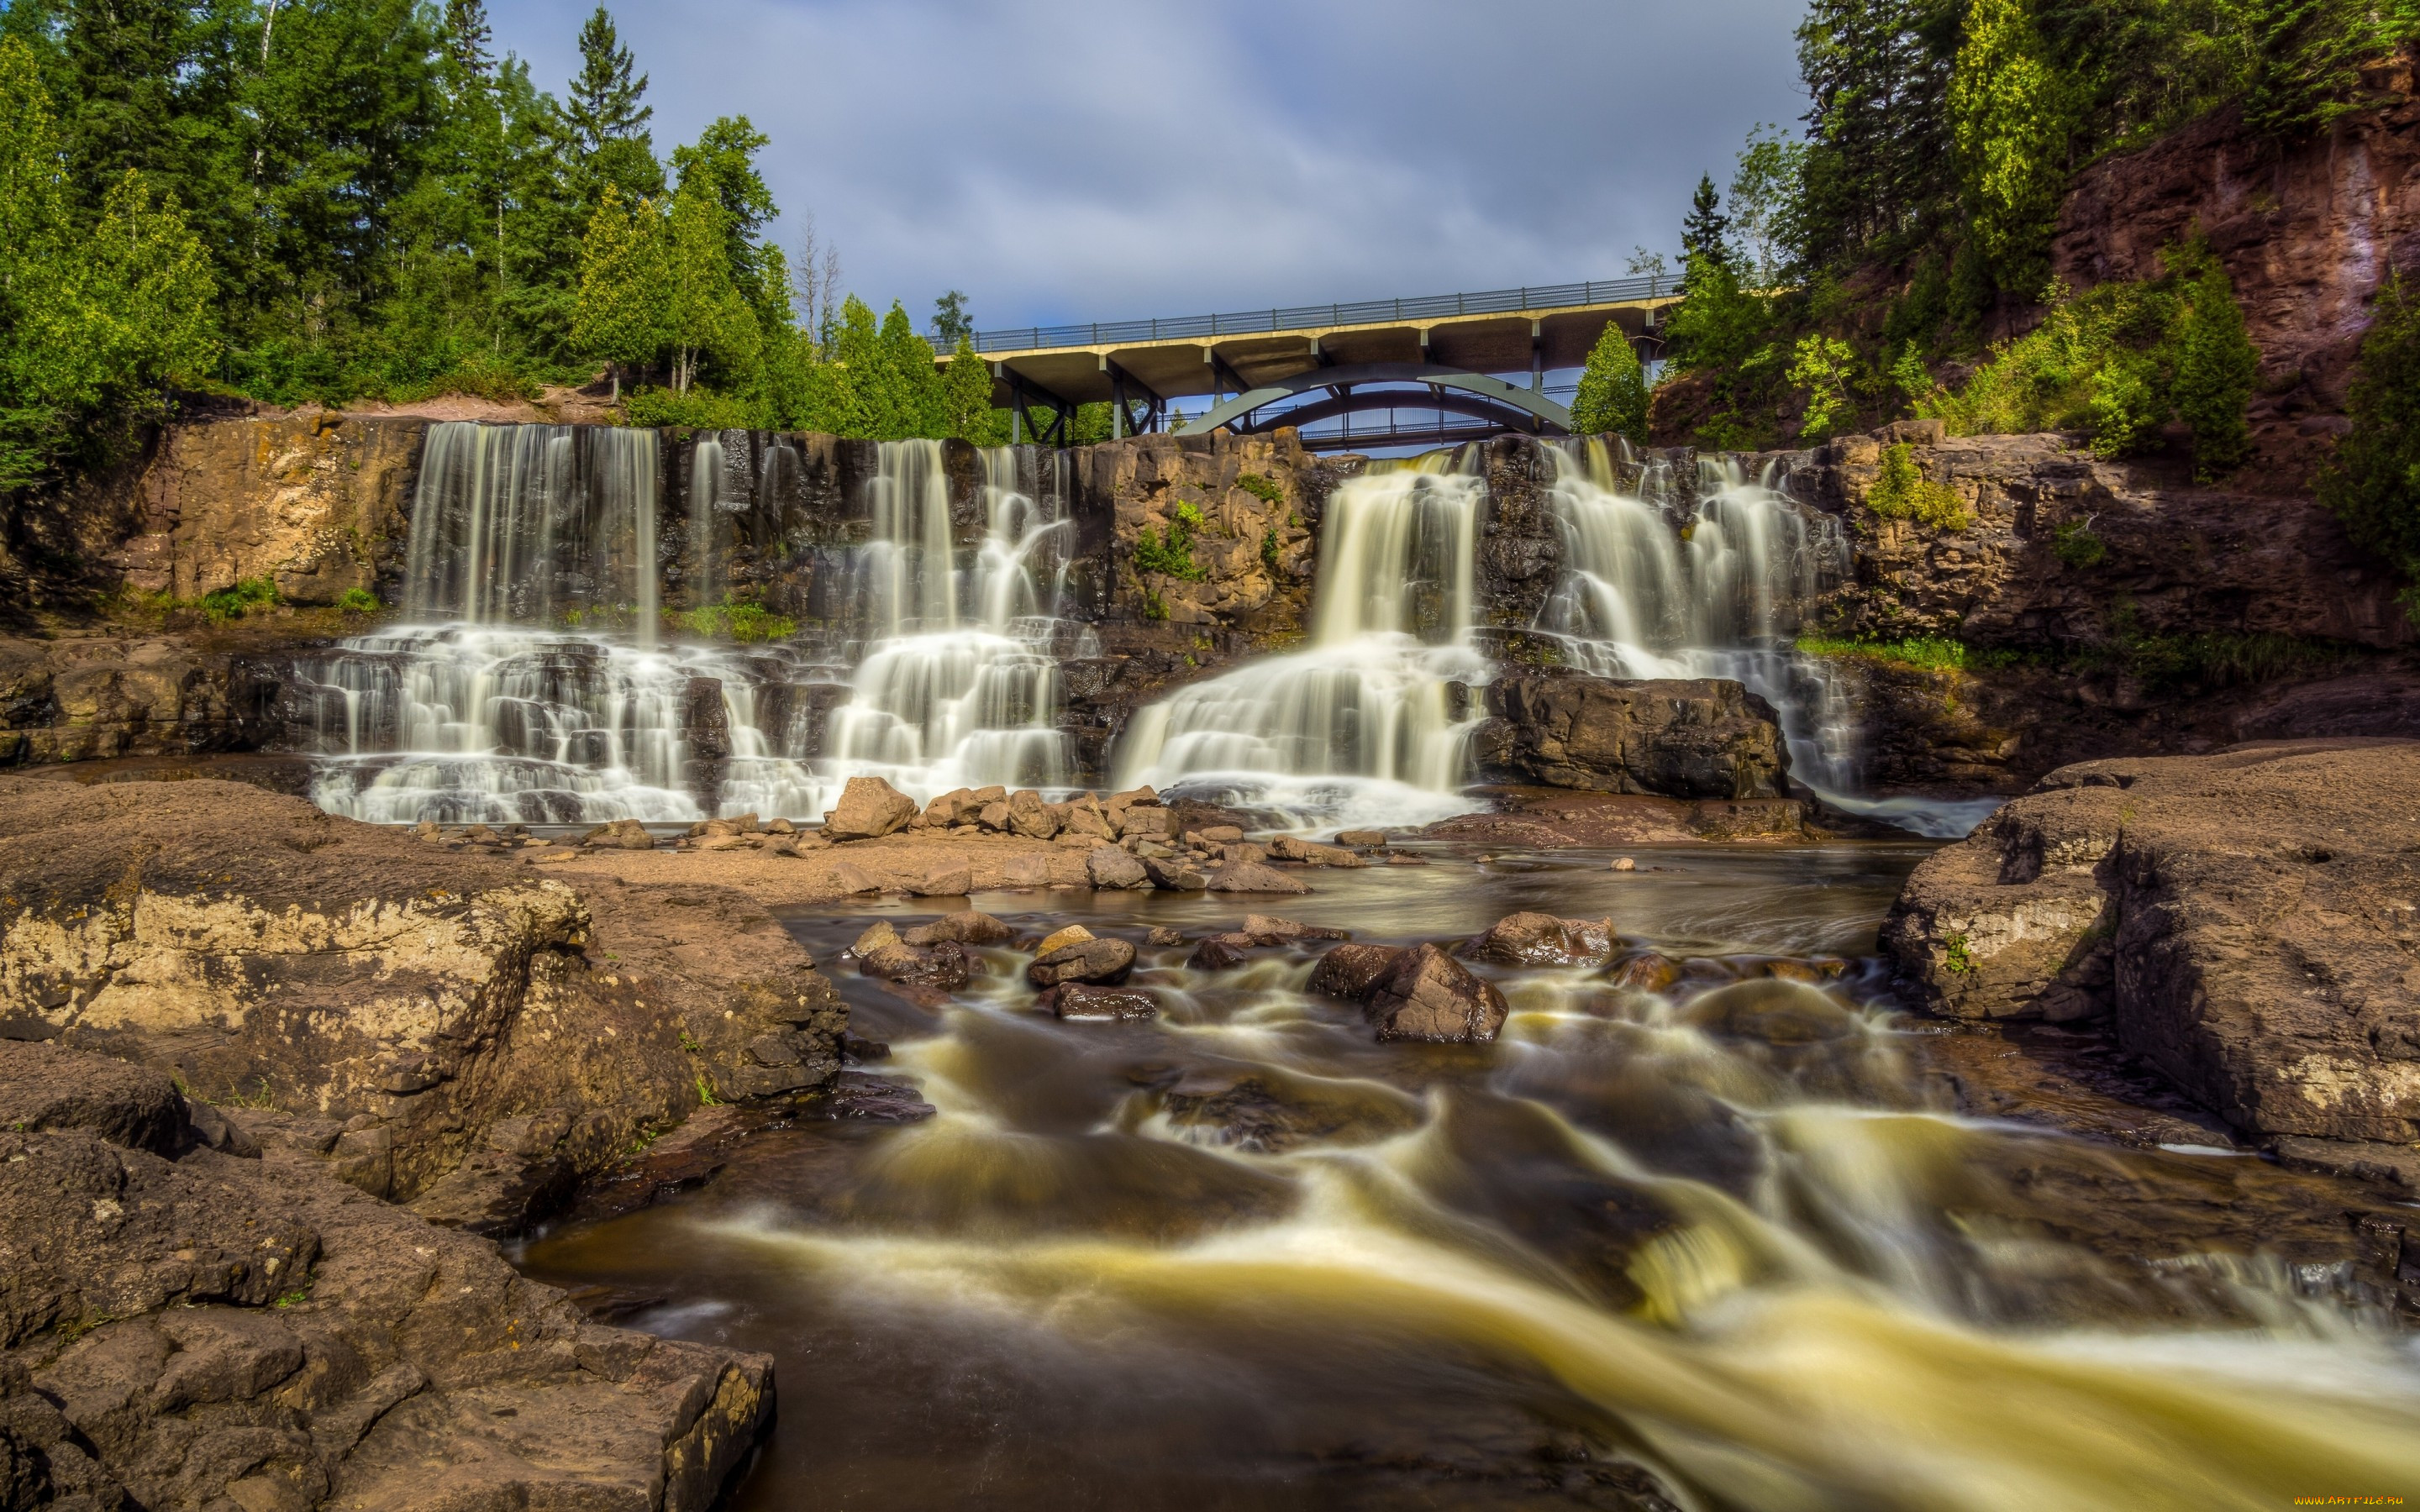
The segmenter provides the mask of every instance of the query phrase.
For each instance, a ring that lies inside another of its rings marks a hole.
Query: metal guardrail
[[[1677,292],[1679,278],[1652,276],[1467,293],[1157,319],[1023,328],[974,332],[972,338],[979,355],[991,356],[1026,350],[1168,339],[1175,340],[1265,333],[1309,327],[1330,327],[1572,307],[1671,296]]]

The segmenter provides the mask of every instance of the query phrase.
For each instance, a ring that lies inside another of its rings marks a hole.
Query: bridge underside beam
[[[1516,374],[1580,366],[1608,322],[1619,326],[1644,347],[1651,347],[1658,330],[1648,321],[1672,301],[1668,297],[1575,309],[1443,318],[1419,323],[1322,328],[1203,338],[1006,352],[987,358],[1001,374],[995,403],[1010,404],[1008,376],[1016,374],[1077,404],[1116,399],[1111,367],[1126,376],[1130,391],[1141,387],[1168,401],[1255,388],[1325,364],[1346,368],[1380,363],[1423,363],[1468,373]]]
[[[1261,386],[1219,405],[1186,426],[1179,434],[1206,434],[1220,428],[1254,431],[1304,424],[1345,414],[1382,409],[1441,409],[1492,422],[1502,429],[1543,435],[1570,434],[1572,422],[1568,409],[1541,394],[1486,375],[1457,371],[1440,364],[1380,363],[1314,369]],[[1279,409],[1271,408],[1325,389],[1329,397]]]

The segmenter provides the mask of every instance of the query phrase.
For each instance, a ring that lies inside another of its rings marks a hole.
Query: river
[[[2192,1148],[2137,1149],[1955,1114],[1923,1023],[1898,1014],[1871,954],[1876,923],[1925,845],[1643,850],[1626,873],[1601,853],[1422,852],[1429,864],[1324,872],[1283,914],[1386,944],[1466,937],[1518,909],[1611,918],[1632,950],[1668,957],[1678,975],[1655,991],[1617,986],[1604,970],[1483,970],[1513,1006],[1499,1042],[1474,1048],[1378,1043],[1356,1007],[1305,991],[1317,947],[1276,949],[1214,976],[1144,933],[1233,928],[1248,905],[1204,895],[1028,892],[978,896],[973,904],[1035,934],[1073,920],[1135,940],[1164,1014],[1149,1024],[1068,1024],[1034,1011],[1017,950],[979,950],[987,971],[947,1000],[911,1001],[839,959],[870,920],[930,918],[930,903],[867,904],[787,920],[848,997],[855,1032],[892,1046],[869,1070],[912,1081],[938,1114],[918,1123],[803,1119],[752,1134],[710,1182],[634,1214],[570,1224],[521,1245],[518,1262],[636,1327],[769,1351],[778,1358],[781,1422],[736,1497],[738,1507],[1194,1508],[2272,1508],[2304,1496],[2408,1493],[2420,1486],[2420,1357],[2340,1273],[2250,1253],[2342,1219],[2259,1159]]]

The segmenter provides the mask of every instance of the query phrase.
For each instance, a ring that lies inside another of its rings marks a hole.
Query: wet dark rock
[[[1677,963],[1657,952],[1648,951],[1628,957],[1615,965],[1607,978],[1618,988],[1654,994],[1663,992],[1679,980],[1680,968]]]
[[[1130,943],[1118,938],[1090,938],[1076,941],[1043,952],[1028,968],[1028,980],[1038,988],[1051,988],[1068,982],[1112,984],[1124,981],[1130,973],[1138,952]]]
[[[831,1119],[852,1119],[879,1123],[907,1123],[933,1118],[938,1110],[923,1099],[913,1083],[851,1070],[840,1072],[829,1090],[814,1102],[809,1111]]]
[[[1633,681],[1567,674],[1512,673],[1489,684],[1486,696],[1491,717],[1474,736],[1474,754],[1487,779],[1619,794],[1645,794],[1684,798],[1751,799],[1787,796],[1788,755],[1772,706],[1733,680]]]
[[[1366,1143],[1405,1132],[1420,1122],[1420,1105],[1408,1095],[1367,1082],[1346,1086],[1295,1080],[1269,1067],[1249,1070],[1202,1069],[1185,1074],[1162,1090],[1159,1107],[1175,1127],[1208,1134],[1216,1143],[1258,1153],[1278,1153],[1312,1142]]]
[[[1326,845],[1281,835],[1271,842],[1270,851],[1280,859],[1311,866],[1352,868],[1368,866],[1368,860],[1352,850],[1334,845]]]
[[[851,1031],[844,1030],[839,1038],[839,1051],[846,1064],[860,1064],[870,1061],[889,1058],[892,1053],[889,1043],[861,1036]]]
[[[1370,944],[1343,944],[1326,952],[1314,967],[1307,985],[1311,992],[1359,1001],[1406,951],[1402,948]]]
[[[1363,1004],[1382,1041],[1408,1040],[1434,1042],[1478,1042],[1494,1041],[1510,1011],[1500,992],[1437,947],[1423,944],[1403,953],[1372,984]]]
[[[1072,980],[1047,989],[1036,996],[1036,1008],[1067,1021],[1139,1021],[1157,1017],[1161,1010],[1156,995],[1143,988],[1102,985]]]
[[[964,985],[970,974],[970,963],[962,946],[951,939],[929,945],[912,945],[906,942],[888,922],[882,922],[867,929],[851,948],[861,974],[902,984],[947,990]]]
[[[1180,931],[1164,926],[1154,926],[1149,931],[1146,937],[1149,944],[1157,947],[1174,947],[1186,944],[1186,937]]]
[[[1350,932],[1326,926],[1313,926],[1273,916],[1251,914],[1247,916],[1239,931],[1258,944],[1265,946],[1298,941],[1342,941],[1350,939]]]
[[[1250,949],[1262,943],[1249,934],[1231,932],[1204,936],[1186,962],[1188,966],[1198,970],[1218,971],[1234,968],[1248,963]]]
[[[920,811],[914,800],[881,779],[871,777],[849,778],[840,799],[826,819],[821,833],[827,841],[839,841],[877,838],[906,828]]]
[[[1504,917],[1470,943],[1467,952],[1475,958],[1512,966],[1597,966],[1609,960],[1616,947],[1611,919],[1568,919],[1543,913],[1524,912]]]

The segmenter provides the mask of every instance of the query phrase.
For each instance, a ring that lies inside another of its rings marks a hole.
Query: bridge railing
[[[974,332],[976,351],[987,356],[1044,348],[1265,333],[1304,328],[1373,324],[1521,311],[1566,308],[1670,296],[1677,291],[1676,277],[1652,276],[1434,296],[1270,309],[1192,316],[1011,329]]]

